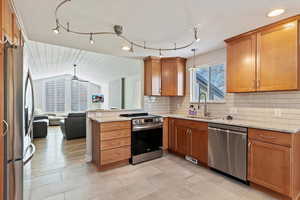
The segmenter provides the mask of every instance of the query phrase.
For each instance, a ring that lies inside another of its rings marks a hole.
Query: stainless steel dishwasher
[[[247,182],[247,128],[227,125],[209,123],[208,134],[208,164],[210,167],[230,175]]]

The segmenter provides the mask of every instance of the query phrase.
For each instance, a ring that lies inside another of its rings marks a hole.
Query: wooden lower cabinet
[[[0,200],[4,199],[4,195],[3,197],[4,191],[3,193],[4,186],[3,182],[4,178],[4,137],[2,137],[2,135],[4,131],[4,126],[3,122],[4,118],[4,72],[3,53],[3,46],[4,45],[0,44],[0,124],[0,135],[1,133],[0,140]]]
[[[262,142],[253,140],[254,141],[250,140],[251,146],[249,153],[249,170],[248,179],[252,182],[266,187],[280,193],[285,194],[289,197],[291,194],[291,189],[290,185],[291,181],[291,151],[289,147],[286,147]]]
[[[108,122],[100,123],[96,121],[92,121],[92,139],[93,143],[92,154],[92,162],[97,166],[98,170],[103,170],[108,169],[126,164],[128,164],[129,160],[131,157],[131,121],[113,122]]]
[[[196,159],[203,164],[207,164],[208,156],[208,124],[204,122],[199,122],[188,120],[169,118],[169,150],[175,153],[179,154],[183,156],[190,156]]]
[[[260,130],[258,129],[249,129],[248,134],[248,180],[252,183],[262,186],[268,189],[291,199],[297,200],[300,199],[300,182],[299,178],[300,176],[299,168],[300,138],[299,134],[289,134],[277,132]]]

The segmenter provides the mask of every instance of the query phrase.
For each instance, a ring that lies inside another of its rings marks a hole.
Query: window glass
[[[190,72],[191,82],[191,102],[194,102],[203,101],[206,95],[207,100],[212,102],[223,101],[225,96],[225,73],[224,64],[219,64],[221,65],[216,65],[206,66],[200,67]],[[200,92],[203,95],[199,96]]]

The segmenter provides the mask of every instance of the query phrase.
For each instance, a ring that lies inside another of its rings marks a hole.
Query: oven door
[[[132,137],[132,156],[134,156],[147,153],[152,152],[159,150],[161,150],[162,146],[162,139],[163,129],[161,124],[160,126],[144,128],[135,127],[133,128]]]

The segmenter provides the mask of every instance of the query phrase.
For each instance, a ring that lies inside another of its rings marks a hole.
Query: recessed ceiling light
[[[123,45],[122,50],[127,51],[129,51],[131,48],[128,46],[124,46]]]
[[[272,10],[273,11],[268,12],[267,16],[270,17],[275,17],[280,15],[284,13],[286,11],[283,9],[276,9]]]

